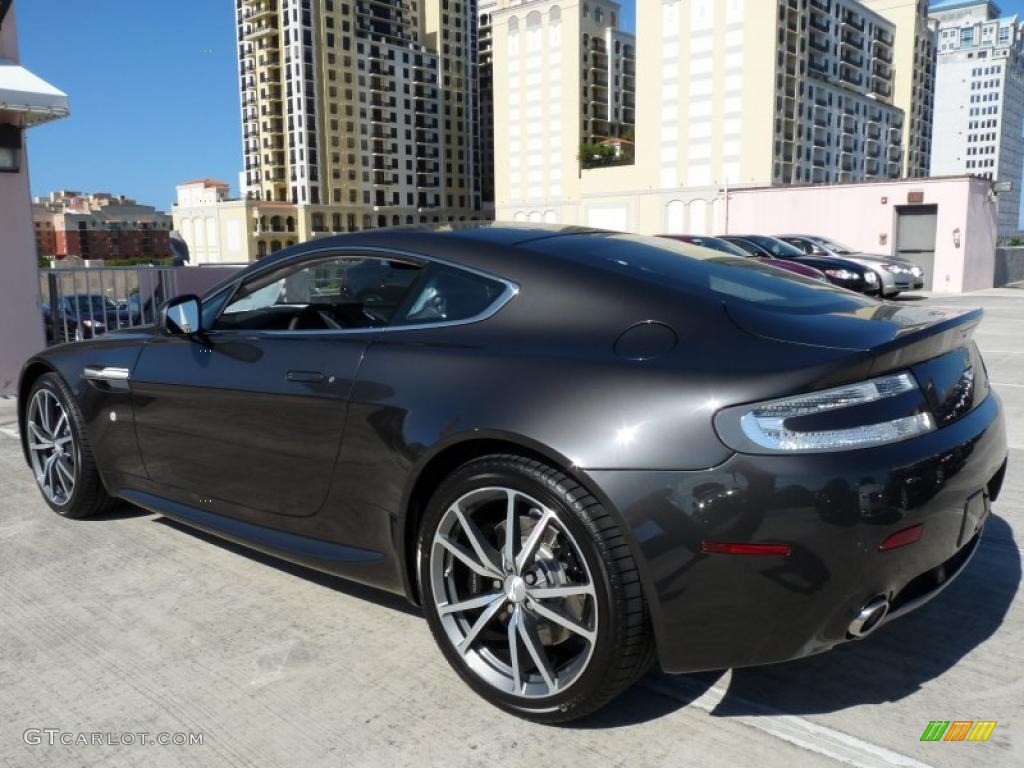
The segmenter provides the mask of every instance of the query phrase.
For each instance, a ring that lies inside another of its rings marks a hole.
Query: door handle
[[[322,383],[324,379],[322,372],[306,371],[299,371],[293,370],[287,372],[286,378],[289,382],[304,383]]]
[[[130,371],[126,368],[96,365],[86,365],[83,370],[83,376],[87,379],[98,381],[128,381],[130,378]]]

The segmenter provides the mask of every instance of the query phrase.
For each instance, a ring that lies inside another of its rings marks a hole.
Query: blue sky
[[[147,0],[16,0],[23,64],[70,95],[72,117],[30,130],[28,136],[33,195],[61,188],[122,193],[167,209],[173,200],[177,182],[208,175],[229,182],[235,194],[241,161],[240,118],[234,48],[233,0],[174,0],[170,3]],[[1024,0],[1004,0],[1000,5],[1005,13],[1024,13]],[[635,0],[625,0],[623,26],[633,28]],[[173,14],[165,11],[169,4],[176,6]]]

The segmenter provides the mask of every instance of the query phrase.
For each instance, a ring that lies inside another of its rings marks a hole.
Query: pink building
[[[45,345],[39,305],[39,285],[27,161],[24,145],[24,130],[40,123],[64,117],[68,114],[67,96],[17,64],[19,57],[14,10],[9,2],[0,0],[0,234],[0,328],[4,329],[0,349],[0,395],[13,393],[22,362]]]
[[[941,293],[956,293],[993,287],[997,233],[997,199],[990,181],[975,177],[962,176],[835,185],[732,189],[729,194],[728,221],[721,222],[721,229],[733,234],[809,234],[827,237],[866,253],[901,256],[922,266],[926,272],[926,288]]]

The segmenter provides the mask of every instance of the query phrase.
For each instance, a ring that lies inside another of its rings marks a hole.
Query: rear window
[[[737,258],[712,251],[695,249],[675,241],[631,235],[605,234],[586,234],[545,238],[519,245],[527,250],[601,269],[631,280],[657,284],[687,292],[746,302],[768,308],[814,312],[847,311],[876,304],[871,300],[827,283],[780,270],[753,260]]]
[[[790,244],[774,238],[761,236],[748,236],[748,239],[763,248],[775,257],[782,259],[802,257],[806,255],[798,248]]]
[[[477,317],[492,307],[505,292],[506,286],[502,283],[482,276],[443,266],[434,266],[429,271],[421,289],[402,316],[396,319],[395,325],[409,325],[459,321]]]

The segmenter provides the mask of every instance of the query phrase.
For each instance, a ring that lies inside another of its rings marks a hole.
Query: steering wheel
[[[329,329],[342,329],[343,327],[324,309],[324,305],[309,304],[289,320],[288,330],[300,330],[324,328]]]

